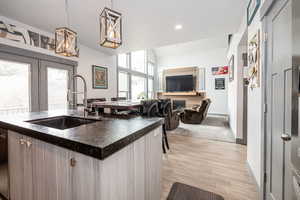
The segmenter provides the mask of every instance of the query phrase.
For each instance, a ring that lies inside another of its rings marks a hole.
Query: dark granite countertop
[[[6,115],[0,116],[0,127],[6,129],[14,131],[22,134],[28,136],[74,151],[102,160],[148,133],[150,131],[160,126],[163,122],[163,118],[146,118],[139,116],[127,119],[111,118],[104,118],[100,121],[89,124],[79,126],[74,128],[62,130],[51,128],[30,123],[25,121],[60,116],[80,115],[80,112],[70,110],[68,111],[42,112],[36,112],[17,115]]]

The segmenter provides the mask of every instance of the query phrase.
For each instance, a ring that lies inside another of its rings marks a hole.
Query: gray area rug
[[[181,122],[178,128],[174,130],[169,132],[171,134],[179,134],[177,135],[196,137],[213,140],[228,142],[234,143],[236,142],[232,132],[230,128],[229,127],[228,120],[226,116],[213,115],[209,115],[203,122],[203,123],[198,125],[196,124],[185,124]]]
[[[173,184],[170,192],[167,198],[167,200],[223,200],[225,199],[221,196],[217,194],[200,189],[195,187],[180,183],[177,182]]]

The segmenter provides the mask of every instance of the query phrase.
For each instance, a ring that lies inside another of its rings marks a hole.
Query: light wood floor
[[[162,200],[165,200],[170,190],[171,186],[175,182],[180,182],[222,195],[225,200],[258,200],[258,194],[253,180],[248,171],[246,163],[246,147],[238,144],[222,142],[186,136],[174,135],[168,135],[168,136],[171,147],[171,152],[164,158],[163,165],[163,177]]]

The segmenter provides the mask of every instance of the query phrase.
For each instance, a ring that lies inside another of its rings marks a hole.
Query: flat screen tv
[[[193,91],[194,89],[194,79],[193,75],[181,75],[179,76],[167,76],[166,79],[166,92],[184,92]]]

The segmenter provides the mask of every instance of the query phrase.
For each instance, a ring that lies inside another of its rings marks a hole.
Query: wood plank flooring
[[[258,200],[258,193],[254,181],[250,175],[246,163],[246,147],[238,144],[222,142],[193,137],[170,134],[168,136],[171,150],[163,161],[163,184],[161,199],[165,200],[169,192],[171,187],[174,182],[180,182],[222,195],[227,200]]]

